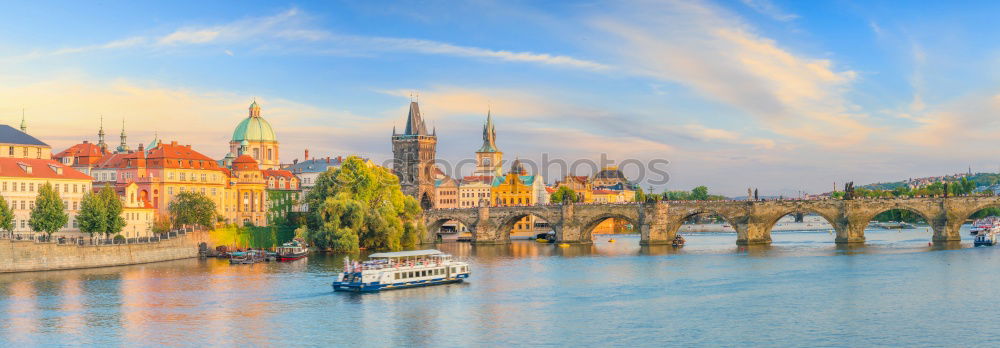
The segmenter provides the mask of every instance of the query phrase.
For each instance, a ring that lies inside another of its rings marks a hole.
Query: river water
[[[928,247],[931,233],[924,227],[914,230],[869,230],[864,247],[838,248],[829,232],[775,232],[771,247],[735,247],[735,233],[688,234],[688,245],[678,251],[670,247],[639,247],[637,236],[598,237],[594,245],[563,248],[520,240],[506,246],[473,246],[463,243],[442,244],[437,247],[473,263],[473,276],[465,283],[363,295],[331,292],[330,284],[344,256],[315,254],[297,262],[231,266],[223,260],[187,260],[113,268],[0,275],[0,333],[6,345],[59,346],[95,345],[106,346],[238,346],[343,346],[364,347],[419,346],[712,346],[1000,346],[1000,312],[995,304],[1000,295],[1000,248],[972,248],[969,235],[959,248]]]

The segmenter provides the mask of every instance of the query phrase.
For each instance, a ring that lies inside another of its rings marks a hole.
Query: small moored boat
[[[345,257],[344,271],[337,275],[337,280],[332,283],[333,291],[369,292],[462,282],[470,276],[470,269],[468,263],[453,260],[451,255],[445,254],[437,250],[418,250],[410,251],[379,253],[369,255],[369,261],[357,262]]]
[[[262,250],[249,250],[245,252],[234,252],[230,253],[230,264],[252,264],[265,261],[266,256],[266,252]]]
[[[291,261],[303,258],[308,254],[308,247],[297,240],[292,240],[294,241],[282,244],[282,246],[276,248],[276,261]]]
[[[686,242],[684,238],[681,235],[677,234],[671,243],[673,247],[683,247]]]

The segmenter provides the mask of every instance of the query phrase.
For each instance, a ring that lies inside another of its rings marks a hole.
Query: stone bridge
[[[771,230],[780,218],[790,214],[807,213],[817,214],[830,223],[836,233],[836,243],[861,243],[865,241],[864,231],[869,222],[880,213],[896,209],[911,211],[923,217],[933,230],[933,242],[960,241],[960,226],[973,214],[982,209],[1000,206],[1000,197],[976,197],[827,200],[727,201],[662,201],[642,203],[542,205],[426,210],[424,216],[428,232],[423,241],[432,242],[443,223],[452,220],[462,223],[471,231],[473,243],[483,244],[500,244],[510,242],[509,232],[517,221],[531,214],[549,223],[556,234],[557,241],[564,243],[592,243],[592,231],[599,223],[608,218],[625,219],[640,231],[642,245],[669,244],[686,219],[701,214],[715,214],[726,220],[737,231],[737,245],[766,244],[771,243]]]

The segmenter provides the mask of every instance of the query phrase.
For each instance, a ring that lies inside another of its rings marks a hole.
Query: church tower
[[[411,100],[405,131],[401,134],[397,134],[393,129],[392,142],[394,159],[393,164],[393,171],[399,179],[403,193],[418,199],[423,209],[431,209],[435,201],[434,178],[434,170],[436,155],[436,132],[428,133],[418,106],[417,102]]]
[[[125,123],[124,119],[122,122],[122,126],[120,136],[120,143],[119,145],[116,149],[116,153],[128,153],[130,150],[126,140]]]
[[[107,151],[107,144],[105,141],[105,133],[103,129],[103,116],[101,116],[98,137],[99,140],[97,145],[100,147],[101,151],[106,153]]]
[[[501,164],[503,154],[498,148],[495,142],[496,138],[496,134],[490,110],[488,110],[487,120],[483,128],[483,144],[480,149],[476,151],[476,162],[477,168],[474,175],[479,176],[501,176],[502,169]]]

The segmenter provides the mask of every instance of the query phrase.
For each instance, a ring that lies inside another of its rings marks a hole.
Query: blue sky
[[[191,2],[82,4],[74,2],[9,3],[0,17],[0,119],[16,124],[24,107],[31,131],[58,150],[84,139],[93,140],[102,114],[108,134],[117,134],[124,118],[132,146],[151,140],[155,131],[162,139],[189,143],[214,158],[224,155],[233,126],[244,116],[251,97],[256,97],[281,140],[283,161],[301,157],[305,147],[315,156],[359,154],[379,160],[390,157],[389,135],[394,125],[402,128],[410,93],[417,93],[428,123],[438,128],[440,158],[454,162],[471,157],[480,142],[480,128],[488,107],[496,118],[498,143],[507,158],[599,159],[602,153],[615,161],[667,159],[671,182],[658,188],[686,189],[703,184],[722,194],[739,195],[750,185],[767,194],[794,195],[797,191],[822,192],[847,180],[863,183],[958,172],[1000,170],[997,112],[1000,108],[1000,52],[994,43],[996,2],[921,4],[885,1],[785,1],[767,0],[691,1],[629,1],[529,2],[525,1],[413,2]]]

